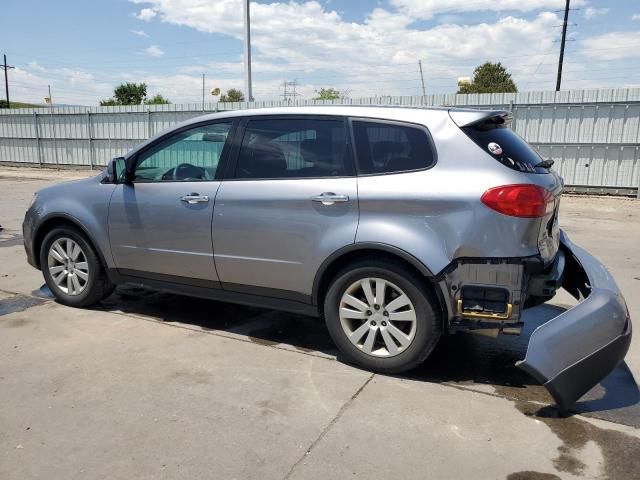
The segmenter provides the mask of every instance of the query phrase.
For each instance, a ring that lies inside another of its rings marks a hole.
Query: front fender
[[[101,175],[83,180],[55,185],[39,191],[36,202],[27,212],[23,226],[25,237],[25,246],[28,242],[33,257],[37,260],[36,241],[42,236],[43,230],[51,221],[62,220],[75,224],[82,230],[97,249],[107,268],[113,268],[114,264],[111,254],[108,233],[108,220],[109,202],[115,186],[111,184],[101,183]]]

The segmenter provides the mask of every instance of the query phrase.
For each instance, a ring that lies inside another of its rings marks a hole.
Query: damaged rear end
[[[566,262],[562,286],[579,301],[577,305],[537,328],[531,336],[525,359],[516,364],[530,374],[546,387],[562,410],[567,410],[583,395],[621,363],[629,349],[632,331],[630,316],[624,299],[613,277],[601,263],[586,251],[570,242],[563,231],[561,237],[561,246]]]
[[[493,336],[500,334],[520,334],[523,324],[521,318],[523,310],[550,300],[559,288],[564,288],[580,301],[577,305],[537,328],[531,336],[525,358],[517,364],[546,387],[560,408],[566,410],[617,366],[628,352],[631,335],[631,323],[625,302],[615,282],[604,266],[587,252],[571,243],[559,227],[558,216],[563,185],[561,179],[551,168],[553,162],[544,160],[509,128],[511,118],[509,112],[450,111],[451,118],[479,148],[478,155],[492,156],[498,171],[506,166],[519,182],[489,188],[480,199],[483,207],[494,211],[498,221],[529,234],[520,241],[523,246],[528,245],[527,254],[521,257],[456,258],[443,273],[439,284],[448,301],[449,329],[452,333],[461,330]],[[531,255],[531,244],[536,246],[537,254]]]

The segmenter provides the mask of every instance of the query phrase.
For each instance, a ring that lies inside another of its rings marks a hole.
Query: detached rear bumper
[[[560,408],[566,410],[572,407],[578,399],[612,371],[624,358],[630,346],[632,327],[626,303],[614,279],[603,265],[585,250],[575,245],[561,231],[561,246],[566,260],[563,287],[581,302],[577,305],[537,328],[531,336],[525,358],[516,365],[531,375],[546,387]]]

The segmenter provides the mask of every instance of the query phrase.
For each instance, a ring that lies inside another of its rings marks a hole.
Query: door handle
[[[208,203],[209,201],[209,196],[205,195],[200,195],[197,193],[189,193],[191,194],[187,195],[181,197],[181,201],[185,202],[191,205],[192,205],[200,203]]]
[[[320,202],[324,205],[331,205],[335,203],[343,203],[349,201],[349,195],[336,194],[332,192],[323,192],[325,193],[311,197],[311,201]]]

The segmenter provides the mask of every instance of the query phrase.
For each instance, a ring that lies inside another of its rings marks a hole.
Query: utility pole
[[[48,90],[50,110],[52,109],[53,105],[53,101],[51,92],[51,88],[49,84],[48,86]]]
[[[566,36],[568,23],[568,19],[570,8],[570,0],[566,0],[563,25],[561,42],[558,69],[557,76],[556,91],[560,91],[561,87],[562,74]]]
[[[244,62],[245,84],[245,94],[248,102],[253,102],[252,88],[251,61],[250,27],[250,0],[243,0],[244,16]]]
[[[8,83],[8,70],[11,69],[16,68],[12,66],[8,66],[7,63],[6,54],[2,56],[4,56],[4,65],[3,65],[5,80],[5,88],[6,96],[7,108],[10,108],[9,90]]]
[[[203,72],[202,77],[202,111],[206,110],[205,109],[205,75]]]
[[[419,67],[421,79],[422,87],[423,103],[426,103],[426,92],[424,79],[422,65],[421,60],[419,60]]]

